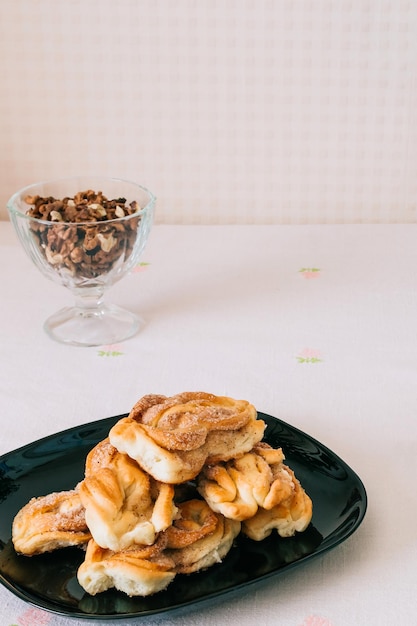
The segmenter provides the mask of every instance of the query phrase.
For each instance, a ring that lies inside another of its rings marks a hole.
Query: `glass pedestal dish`
[[[52,314],[45,322],[44,327],[49,336],[59,342],[80,346],[95,346],[117,343],[131,337],[139,331],[143,322],[137,314],[104,301],[107,290],[136,265],[145,247],[152,226],[155,198],[151,192],[136,183],[108,177],[75,177],[34,184],[17,191],[10,199],[7,206],[11,220],[24,249],[39,270],[48,278],[68,289],[74,297],[74,304]]]

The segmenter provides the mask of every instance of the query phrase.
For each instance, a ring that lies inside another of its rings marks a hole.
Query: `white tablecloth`
[[[224,624],[279,626],[411,626],[417,623],[415,592],[417,584],[417,492],[415,485],[417,466],[417,225],[251,226],[154,226],[141,266],[109,291],[108,299],[142,314],[148,323],[139,335],[118,345],[83,348],[65,346],[50,340],[41,327],[46,316],[72,300],[64,289],[45,279],[26,257],[8,223],[0,223],[0,367],[1,454],[59,430],[128,411],[140,396],[154,392],[169,395],[188,390],[201,390],[251,400],[259,410],[280,418],[318,439],[344,459],[364,481],[369,500],[368,512],[359,530],[334,550],[232,599],[225,599],[202,610],[199,606],[183,615],[167,614],[147,619],[140,623],[182,626]],[[69,619],[27,605],[0,586],[0,612],[4,626],[74,626],[85,622]]]

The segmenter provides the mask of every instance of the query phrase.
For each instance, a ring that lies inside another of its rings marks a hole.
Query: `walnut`
[[[122,255],[127,258],[132,252],[140,219],[116,221],[126,216],[132,215],[141,208],[135,200],[128,204],[125,198],[107,199],[102,192],[89,189],[75,194],[73,198],[69,197],[58,199],[52,197],[28,196],[24,199],[29,206],[27,214],[33,218],[55,223],[54,225],[32,222],[31,227],[38,240],[40,249],[53,267],[71,272],[74,277],[82,280],[97,277],[110,271]]]

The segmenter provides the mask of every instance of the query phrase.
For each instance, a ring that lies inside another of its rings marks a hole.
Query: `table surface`
[[[414,522],[417,512],[415,481],[417,470],[417,225],[239,226],[154,226],[140,265],[107,293],[109,300],[142,314],[147,324],[137,336],[117,345],[82,348],[65,346],[51,340],[41,329],[46,316],[72,301],[69,292],[44,278],[26,257],[8,222],[0,222],[1,338],[0,416],[2,429],[0,455],[60,430],[129,411],[138,398],[147,393],[170,395],[187,390],[199,390],[250,400],[259,411],[278,417],[319,440],[347,462],[362,479],[368,494],[368,511],[359,529],[339,546],[304,565],[247,590],[244,594],[180,614],[161,614],[137,623],[183,626],[221,624],[299,626],[416,625],[417,543]],[[97,623],[70,619],[30,606],[0,586],[1,622],[6,626],[58,626]]]

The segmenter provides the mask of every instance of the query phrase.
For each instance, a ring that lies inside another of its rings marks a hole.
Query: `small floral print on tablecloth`
[[[299,270],[299,273],[306,279],[315,279],[319,277],[320,275],[321,270],[319,268],[313,267],[304,267]]]
[[[17,616],[17,620],[15,624],[10,624],[10,626],[54,626],[55,618],[54,620],[53,615],[37,608],[31,607],[26,610]]]
[[[98,356],[103,357],[115,357],[120,356],[124,354],[119,344],[111,344],[107,345],[102,345],[98,351]]]
[[[151,263],[145,262],[139,262],[132,268],[131,273],[139,273],[144,271],[150,264]]]
[[[51,614],[37,608],[31,607],[24,611],[24,612],[17,616],[17,621],[7,626],[55,626],[57,623],[55,617]],[[332,622],[327,618],[316,615],[308,615],[299,626],[333,626]]]
[[[300,626],[332,626],[332,624],[327,618],[321,617],[317,615],[309,615],[309,616],[305,618],[305,619]]]
[[[313,364],[322,362],[323,361],[321,353],[319,350],[310,348],[305,348],[297,354],[296,358],[299,363],[309,363]]]

